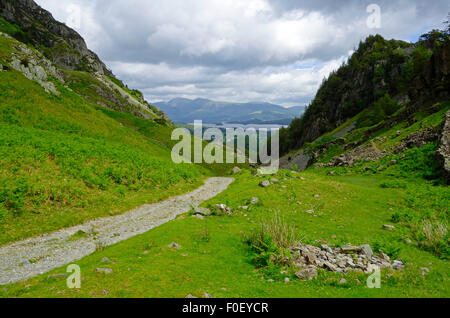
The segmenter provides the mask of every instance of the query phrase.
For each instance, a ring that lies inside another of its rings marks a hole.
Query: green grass
[[[415,195],[402,189],[387,189],[379,186],[384,179],[377,176],[340,176],[331,178],[321,175],[321,171],[310,171],[302,174],[307,180],[291,179],[282,182],[287,188],[276,185],[264,189],[257,186],[261,179],[251,176],[249,172],[240,175],[228,190],[211,200],[206,205],[224,203],[233,208],[244,204],[255,195],[262,201],[247,212],[236,212],[231,216],[212,216],[203,221],[186,215],[144,234],[105,249],[77,262],[81,267],[83,281],[81,290],[68,290],[65,286],[65,279],[47,279],[48,273],[22,283],[5,286],[6,290],[0,290],[1,297],[185,297],[188,293],[202,298],[205,291],[216,297],[450,297],[450,289],[448,261],[441,260],[432,253],[422,250],[408,226],[398,223],[394,232],[382,230],[383,224],[391,224],[392,216],[397,211],[421,212],[421,208],[407,204]],[[292,268],[269,268],[257,269],[252,261],[253,253],[245,242],[245,235],[258,229],[261,223],[271,221],[276,213],[295,228],[296,233],[305,243],[320,244],[323,239],[333,245],[370,243],[374,249],[382,249],[406,262],[406,270],[397,272],[382,271],[382,289],[368,289],[365,284],[368,275],[352,273],[345,276],[349,283],[338,285],[342,275],[321,271],[317,280],[306,282],[294,279]],[[94,272],[95,267],[106,267],[100,261],[105,256],[116,263],[109,266],[115,271],[110,275],[101,275]],[[167,246],[174,241],[183,247],[177,251]],[[427,267],[432,271],[424,277],[421,273],[421,267]],[[59,268],[49,274],[64,273],[66,268]],[[408,187],[419,186],[413,181],[406,181]],[[316,217],[304,212],[314,208]],[[290,283],[283,282],[286,275],[292,279]],[[406,238],[412,238],[413,244],[406,244]],[[287,270],[288,274],[279,274],[282,269]],[[269,282],[270,277],[276,281]]]
[[[119,214],[143,204],[157,201],[192,190],[200,185],[205,176],[213,174],[207,166],[177,165],[172,162],[170,154],[171,146],[169,128],[131,115],[111,111],[107,114],[70,89],[54,81],[61,94],[57,96],[46,93],[39,84],[28,80],[20,73],[11,69],[0,73],[0,244],[13,241],[75,225],[97,217]],[[0,63],[7,66],[9,57],[14,50],[15,40],[0,37]],[[91,76],[78,71],[79,76]],[[121,123],[121,118],[126,118],[126,124]]]

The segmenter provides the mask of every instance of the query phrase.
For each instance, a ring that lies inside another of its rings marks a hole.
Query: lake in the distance
[[[241,128],[245,129],[252,128],[258,129],[265,128],[269,129],[274,128],[278,128],[278,129],[282,128],[286,128],[289,126],[285,125],[267,124],[266,125],[260,124],[231,124],[233,123],[217,125],[218,124],[211,124],[203,123],[203,127],[218,128],[224,129],[229,128]]]

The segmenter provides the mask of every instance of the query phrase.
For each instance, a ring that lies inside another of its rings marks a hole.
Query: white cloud
[[[382,28],[374,30],[367,27],[366,22],[367,16],[366,7],[370,2],[350,0],[344,4],[329,0],[305,3],[293,0],[150,0],[73,0],[65,2],[58,0],[36,0],[39,4],[52,12],[57,19],[65,22],[70,14],[66,8],[71,4],[79,5],[82,9],[81,24],[77,30],[83,35],[91,49],[97,52],[119,77],[125,80],[129,85],[143,90],[150,100],[165,100],[175,97],[200,97],[243,102],[259,100],[290,105],[308,103],[313,97],[322,79],[339,66],[359,41],[368,35],[378,32],[389,38],[409,39],[427,27],[439,25],[439,21],[444,19],[449,7],[445,0],[428,3],[417,1],[379,1],[382,11]]]

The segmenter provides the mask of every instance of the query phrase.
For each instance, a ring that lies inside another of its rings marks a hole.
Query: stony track
[[[211,178],[206,180],[203,186],[189,193],[157,203],[146,205],[120,215],[96,219],[80,225],[6,245],[0,248],[0,286],[26,280],[39,274],[43,274],[61,266],[71,263],[95,252],[99,246],[104,247],[117,243],[143,233],[174,219],[178,215],[188,212],[192,205],[196,206],[224,191],[235,180],[231,178]]]

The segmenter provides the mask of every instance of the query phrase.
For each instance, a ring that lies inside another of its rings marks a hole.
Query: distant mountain
[[[182,98],[177,98],[168,102],[152,103],[168,115],[172,121],[183,123],[191,123],[195,120],[201,120],[205,123],[215,124],[220,123],[260,124],[288,124],[295,118],[301,116],[306,107],[301,106],[286,108],[278,105],[267,103],[237,103],[219,102],[206,99],[196,99],[194,100]]]

